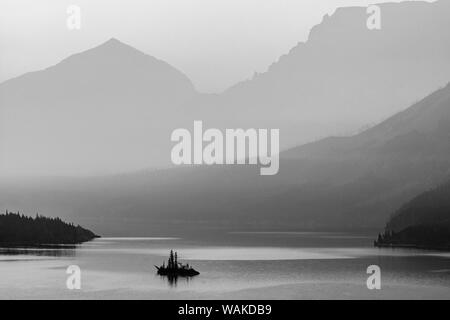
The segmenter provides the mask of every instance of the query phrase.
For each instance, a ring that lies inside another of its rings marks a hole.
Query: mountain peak
[[[122,42],[116,38],[112,37],[110,39],[94,48],[92,49],[96,50],[94,49],[104,48],[110,50],[119,50],[124,49],[131,50],[136,52],[140,52],[140,51],[129,45],[123,42]]]
[[[147,60],[157,61],[160,62],[159,60],[117,39],[113,37],[108,40],[96,46],[84,51],[72,55],[61,61],[64,63],[80,63],[84,65],[89,65],[89,69],[95,65],[97,69],[101,65],[116,64],[116,65],[125,63],[127,61],[132,61],[136,59],[140,60],[142,64]]]
[[[109,45],[107,46],[128,46],[128,45],[122,42],[116,38],[113,37],[111,38],[99,46]]]
[[[120,43],[122,42],[117,39],[113,37],[112,37],[105,43]]]

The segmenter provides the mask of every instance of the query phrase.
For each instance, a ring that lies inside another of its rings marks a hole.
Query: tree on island
[[[171,249],[170,253],[167,266],[168,269],[178,269],[179,266],[177,252],[175,252],[172,250]],[[163,266],[164,268],[164,263]]]

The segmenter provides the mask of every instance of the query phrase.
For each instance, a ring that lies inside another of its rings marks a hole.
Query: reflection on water
[[[166,281],[169,287],[176,288],[179,281],[182,282],[183,282],[184,285],[189,285],[190,281],[192,281],[194,277],[185,276],[181,276],[170,274],[168,275],[159,275],[160,278]]]
[[[103,238],[103,240],[108,241],[122,241],[120,242],[127,241],[155,241],[174,240],[180,240],[180,238],[174,237],[129,237],[125,238],[117,237],[109,237],[107,238]]]
[[[281,298],[285,299],[388,298],[402,299],[407,298],[430,298],[445,299],[450,297],[450,257],[448,253],[408,249],[373,248],[371,235],[332,233],[267,233],[217,233],[210,237],[118,238],[101,238],[75,247],[43,248],[0,248],[0,298],[46,298],[127,299],[131,298],[156,299],[264,299]],[[178,251],[180,262],[192,264],[201,274],[195,278],[158,276],[154,266],[159,264],[171,249]],[[66,268],[74,263],[82,269],[82,290],[75,292],[66,289]],[[374,264],[380,266],[382,273],[382,290],[367,290],[367,267]]]
[[[5,260],[4,258],[12,256],[25,256],[48,257],[74,257],[76,254],[76,246],[72,245],[68,246],[49,247],[31,248],[17,248],[13,247],[9,248],[0,248],[0,261]]]

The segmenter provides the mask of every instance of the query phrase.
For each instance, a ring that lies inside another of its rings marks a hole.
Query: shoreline
[[[48,244],[42,243],[0,243],[0,249],[17,249],[21,248],[26,249],[73,249],[82,244],[91,241],[95,239],[101,238],[101,236],[96,236],[91,239],[75,243],[46,243]]]
[[[394,249],[396,248],[411,249],[415,249],[440,251],[450,252],[450,247],[429,246],[423,245],[412,244],[408,244],[404,243],[404,244],[383,243],[379,243],[375,242],[373,247],[382,248],[390,248]]]

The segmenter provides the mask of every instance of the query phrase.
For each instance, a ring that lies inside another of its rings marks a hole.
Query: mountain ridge
[[[368,31],[365,21],[368,17],[364,7],[340,8],[312,29],[308,41],[299,44],[262,74],[247,82],[238,84],[222,94],[208,95],[198,93],[188,77],[168,64],[141,52],[113,38],[100,45],[69,57],[52,67],[0,84],[0,102],[2,140],[0,146],[9,157],[4,159],[0,174],[69,175],[109,174],[119,172],[130,172],[141,169],[170,167],[171,132],[177,128],[191,128],[193,120],[203,120],[206,126],[220,129],[231,128],[280,128],[280,149],[284,150],[342,132],[350,132],[401,110],[448,81],[450,68],[450,28],[450,6],[441,1],[434,3],[410,3],[382,4],[382,30]],[[19,123],[25,132],[12,134]],[[81,157],[82,154],[95,154],[94,158]],[[436,37],[437,30],[442,39]],[[60,155],[67,152],[67,158]]]
[[[450,99],[449,93],[450,83],[434,92],[410,107],[396,114],[382,122],[358,134],[347,137],[328,137],[324,139],[287,150],[282,154],[288,158],[292,158],[314,156],[315,152],[320,152],[320,148],[330,148],[331,144],[339,144],[343,141],[355,140],[354,144],[343,148],[347,154],[352,148],[369,147],[373,147],[373,144],[384,142],[415,130],[426,132],[432,131],[431,124],[435,125],[434,129],[438,129],[440,122],[442,126],[445,120],[450,121],[445,113],[445,107],[441,102]],[[424,122],[433,108],[440,108],[444,113],[443,119],[440,114],[435,114],[433,119],[428,119],[428,122]],[[421,121],[420,126],[416,127],[412,126],[419,121]],[[434,119],[438,117],[440,121]],[[312,146],[317,149],[311,148]]]
[[[450,180],[445,183],[424,192],[403,204],[395,211],[389,219],[386,225],[384,234],[380,234],[375,244],[376,246],[407,247],[413,247],[431,249],[449,250],[450,246]]]
[[[380,4],[382,15],[382,29],[373,31],[366,28],[367,13],[365,7],[340,8],[313,28],[307,41],[299,43],[269,67],[266,72],[259,73],[251,79],[236,84],[214,99],[198,102],[200,109],[199,115],[206,114],[211,107],[232,127],[254,126],[280,128],[282,132],[282,149],[293,147],[332,135],[355,131],[369,123],[376,123],[402,110],[448,83],[450,47],[450,35],[446,32],[450,27],[447,16],[450,12],[448,5],[441,1],[434,3],[410,3]],[[211,116],[206,119],[218,127],[224,126]],[[263,119],[258,114],[272,115]],[[336,31],[340,36],[334,38]]]
[[[106,177],[83,179],[39,180],[39,192],[33,183],[25,181],[14,184],[0,183],[0,203],[29,210],[38,210],[58,214],[75,214],[80,222],[97,230],[103,234],[126,235],[130,233],[144,235],[148,232],[168,232],[203,229],[254,230],[354,230],[383,228],[390,214],[423,191],[440,184],[450,178],[450,85],[416,103],[409,109],[390,118],[376,128],[368,129],[376,132],[395,123],[403,123],[410,118],[410,114],[420,115],[426,125],[420,123],[399,134],[373,146],[351,142],[355,137],[339,138],[350,142],[331,146],[334,150],[318,153],[311,152],[311,157],[288,156],[290,151],[280,154],[280,172],[269,179],[259,176],[255,166],[194,166]],[[434,128],[428,132],[422,133],[415,128]],[[354,148],[350,154],[345,148],[347,144]],[[366,130],[358,136],[369,135]],[[430,119],[435,122],[430,126]]]
[[[169,137],[171,132],[181,120],[181,103],[193,98],[197,93],[192,83],[186,76],[167,64],[117,40],[113,39],[93,48],[70,56],[59,63],[44,70],[33,72],[0,84],[0,130],[3,137],[0,141],[0,150],[9,157],[0,162],[0,172],[19,175],[74,175],[107,174],[152,166],[157,167],[168,163],[167,158],[159,154],[170,154],[169,140],[161,142],[158,134]],[[14,127],[19,125],[22,129],[12,134]],[[129,158],[126,153],[136,155]],[[84,157],[87,153],[95,157]]]

